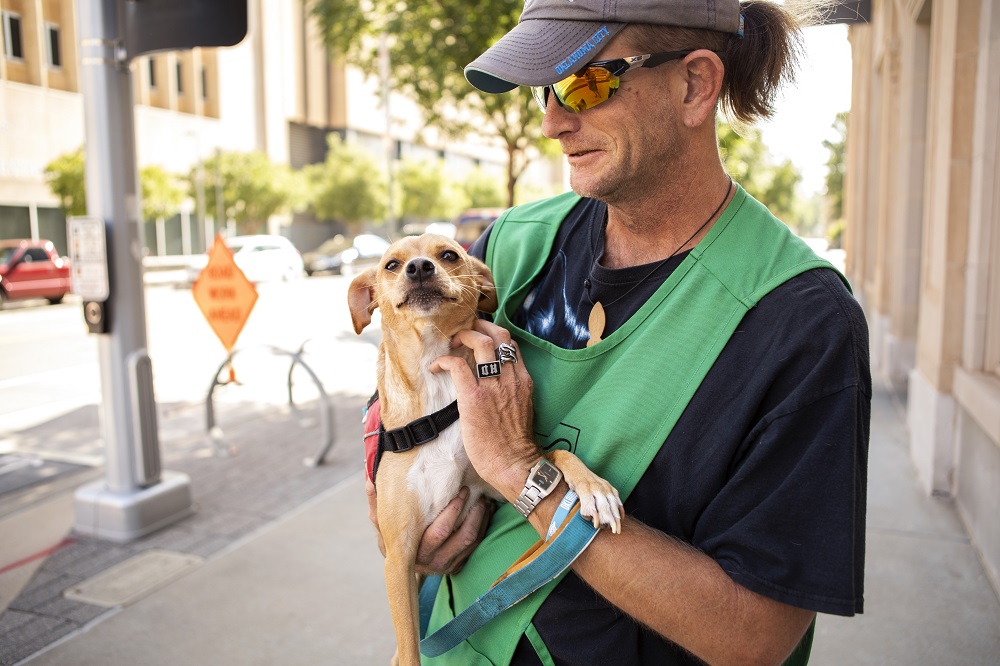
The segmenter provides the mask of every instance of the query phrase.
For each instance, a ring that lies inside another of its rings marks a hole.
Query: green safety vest
[[[567,448],[618,489],[624,502],[646,470],[746,312],[773,288],[808,269],[833,266],[819,257],[761,204],[739,187],[733,199],[709,232],[656,291],[625,324],[595,346],[574,350],[561,349],[516,327],[510,320],[547,261],[560,223],[581,198],[572,193],[511,209],[497,220],[491,233],[486,260],[492,271],[500,300],[494,320],[516,338],[524,362],[533,377],[536,441],[542,449]],[[522,554],[538,540],[537,532],[509,503],[497,509],[486,536],[459,574],[449,576],[439,588],[428,631],[428,636],[474,602]],[[552,660],[530,620],[562,576],[507,610],[449,652],[436,658],[423,657],[424,664],[508,664],[522,634],[526,634],[545,664]]]

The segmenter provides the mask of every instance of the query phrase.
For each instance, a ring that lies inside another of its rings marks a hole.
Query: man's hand
[[[418,549],[416,561],[416,572],[424,574],[451,574],[458,573],[477,545],[482,541],[495,505],[483,496],[470,508],[464,520],[459,522],[469,491],[467,487],[462,487],[457,495],[430,524],[425,531]],[[377,497],[374,484],[367,479],[365,490],[368,502],[369,517],[377,532],[379,549],[385,557],[385,546],[377,522]]]
[[[456,356],[441,356],[429,366],[433,372],[449,372],[456,388],[464,446],[475,469],[483,479],[511,501],[517,498],[523,487],[528,471],[542,454],[534,442],[533,427],[533,381],[518,352],[516,362],[506,362],[501,365],[500,375],[479,379],[464,359]],[[453,339],[453,346],[464,346],[473,350],[476,363],[486,363],[497,360],[497,346],[511,343],[510,332],[488,321],[477,320],[473,329],[461,330]]]

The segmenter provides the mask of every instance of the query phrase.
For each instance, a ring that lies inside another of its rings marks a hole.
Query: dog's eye
[[[445,250],[441,255],[442,260],[453,262],[458,260],[459,258],[458,254],[452,250]]]
[[[401,264],[398,260],[393,259],[388,261],[385,265],[385,270],[392,271],[397,271]]]

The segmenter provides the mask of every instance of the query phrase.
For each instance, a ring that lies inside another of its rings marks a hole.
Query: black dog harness
[[[371,432],[366,432],[364,438],[366,449],[366,458],[370,458],[369,446],[375,444],[374,458],[369,475],[373,483],[381,457],[384,452],[401,453],[436,439],[443,430],[457,421],[459,417],[457,400],[429,415],[417,419],[399,428],[386,430],[380,419],[379,398],[377,391],[368,402],[365,413],[367,424],[369,416],[378,419],[378,430]],[[373,435],[377,435],[377,445]]]

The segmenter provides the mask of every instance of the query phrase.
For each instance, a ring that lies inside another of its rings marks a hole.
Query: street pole
[[[75,495],[76,531],[117,541],[132,541],[191,513],[190,480],[185,475],[161,471],[151,363],[146,350],[146,322],[141,261],[140,202],[135,151],[131,78],[122,38],[122,16],[119,0],[77,0],[80,42],[81,84],[85,115],[86,158],[86,190],[89,216],[104,221],[107,241],[109,296],[104,305],[107,332],[97,335],[102,388],[102,434],[105,441],[105,479],[81,487]]]

